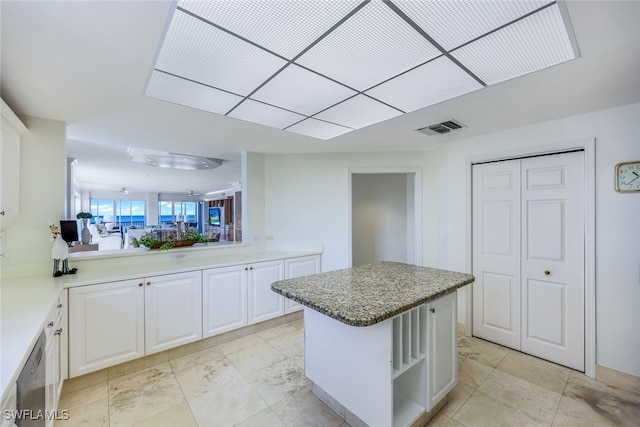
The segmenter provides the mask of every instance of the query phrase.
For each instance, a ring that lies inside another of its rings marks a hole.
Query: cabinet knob
[[[141,283],[138,284],[139,287],[142,287],[143,285],[142,281]]]
[[[61,303],[57,305],[57,308],[60,309],[63,307],[63,304]]]
[[[54,322],[52,321],[47,325],[49,328],[53,328],[54,324]]]
[[[548,270],[545,270],[544,273],[545,275],[549,275],[552,273]]]
[[[5,211],[3,209],[1,212],[0,210],[0,215],[4,216],[5,215]]]
[[[245,267],[245,271],[248,271],[248,267]]]
[[[151,282],[147,282],[146,285],[149,286],[151,285]]]
[[[430,309],[431,313],[435,313],[436,309],[435,311],[435,308],[432,308]]]
[[[58,329],[52,334],[57,335],[61,335],[63,330],[64,329],[60,328]]]
[[[249,267],[249,270],[253,270],[253,267]]]

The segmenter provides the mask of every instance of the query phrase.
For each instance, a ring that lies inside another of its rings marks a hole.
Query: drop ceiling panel
[[[301,57],[296,62],[352,87],[359,90],[364,90],[441,54],[437,49],[387,6],[382,2],[375,1],[369,3]]]
[[[363,95],[358,95],[349,99],[314,116],[320,119],[357,129],[401,115],[402,112]]]
[[[157,71],[153,71],[145,95],[214,113],[223,114],[243,99],[239,96],[215,89]]]
[[[332,81],[295,65],[290,65],[254,94],[251,98],[309,116],[356,94],[356,92]]]
[[[283,129],[306,118],[305,116],[255,101],[248,99],[228,114],[228,116],[268,126],[280,129]]]
[[[293,132],[316,138],[325,140],[333,138],[351,131],[352,129],[334,124],[311,118],[309,118],[288,128],[287,130]]]
[[[474,42],[454,51],[452,55],[488,84],[494,84],[564,62],[576,57],[557,6],[552,6]]]
[[[373,97],[408,112],[468,93],[482,88],[483,86],[446,57],[441,57],[374,88],[365,93]]]
[[[258,44],[278,54],[290,59],[296,56],[350,12],[357,7],[360,1],[329,1],[325,2],[315,1],[266,1],[262,0],[246,1],[227,1],[207,2],[200,0],[194,1],[179,1],[177,6],[193,12],[215,24],[219,25],[240,36]]]
[[[166,35],[156,63],[156,69],[178,75],[221,89],[241,95],[247,95],[278,70],[285,65],[286,61],[181,12],[176,11]]]
[[[421,2],[402,0],[393,2],[439,44],[448,51],[498,28],[546,5],[554,2],[548,0],[472,1],[427,1]]]

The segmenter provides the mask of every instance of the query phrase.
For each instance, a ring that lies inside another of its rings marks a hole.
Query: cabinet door
[[[428,359],[427,400],[427,411],[431,410],[457,383],[458,379],[457,319],[457,296],[456,291],[427,303]]]
[[[304,257],[285,259],[285,279],[297,278],[309,275],[320,273],[320,256],[318,255]],[[285,313],[289,313],[300,310],[304,307],[302,305],[290,299],[285,298]]]
[[[247,325],[247,275],[248,269],[247,265],[235,266],[203,270],[203,338],[212,336]]]
[[[144,356],[144,289],[142,280],[127,280],[96,285],[77,287],[69,290],[69,322],[72,326],[69,330],[69,376],[74,377],[137,358]]]
[[[284,297],[276,293],[271,290],[271,283],[284,279],[284,261],[271,261],[269,262],[257,263],[249,265],[248,285],[249,291],[248,305],[249,309],[249,324],[252,324],[276,317],[284,314]]]
[[[150,354],[198,340],[202,338],[202,300],[201,271],[157,276],[145,278],[145,355]]]
[[[56,379],[59,374],[59,342],[55,333],[55,322],[51,329],[46,331],[45,358],[45,410],[52,411],[56,409],[57,404]],[[53,426],[53,420],[46,420],[46,426]]]
[[[0,227],[8,227],[12,221],[18,217],[19,210],[20,158],[20,135],[27,130],[26,128],[16,115],[11,111],[4,101],[1,101],[1,114],[0,163]]]

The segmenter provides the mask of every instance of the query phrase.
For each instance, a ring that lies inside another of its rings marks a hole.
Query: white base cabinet
[[[145,290],[144,294],[145,302],[144,315],[145,355],[151,354],[198,340],[202,338],[202,288],[201,271],[149,277],[145,278]]]
[[[60,296],[48,314],[45,331],[45,410],[51,415],[57,409],[58,403],[66,373],[67,360],[66,355],[66,342],[67,326],[66,328],[67,312],[67,291],[64,289]],[[45,417],[46,426],[52,426],[55,420],[53,416]]]
[[[283,280],[284,276],[284,260],[248,264],[248,312],[249,316],[248,323],[252,324],[280,316],[284,314],[284,297],[276,293],[271,290],[271,284],[276,281]]]
[[[314,255],[315,256],[310,256],[286,259],[285,262],[285,279],[291,279],[320,273],[320,256]],[[301,310],[303,309],[303,305],[297,302],[287,298],[285,298],[285,314]]]
[[[107,283],[73,288],[69,289],[69,376],[74,377],[144,356],[144,283],[141,279]]]
[[[456,293],[452,292],[425,305],[418,306],[392,318],[367,327],[356,327],[347,325],[309,308],[305,308],[305,375],[327,394],[367,424],[379,426],[408,426],[440,402],[457,383]]]
[[[205,338],[242,327],[247,325],[247,293],[248,267],[244,265],[203,270],[203,337]]]

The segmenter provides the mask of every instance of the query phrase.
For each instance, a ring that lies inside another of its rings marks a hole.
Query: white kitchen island
[[[447,393],[457,384],[457,336],[456,289],[474,281],[472,275],[393,262],[380,262],[372,264],[295,279],[272,283],[272,290],[305,305],[305,374],[314,384],[314,393],[352,425],[361,423],[371,426],[395,426],[424,425],[446,402]]]

